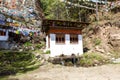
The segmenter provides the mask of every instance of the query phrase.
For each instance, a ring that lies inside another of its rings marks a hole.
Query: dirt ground
[[[38,69],[24,74],[15,76],[10,76],[10,78],[16,78],[20,80],[120,80],[120,64],[109,64],[101,66],[93,67],[86,68],[80,67],[68,67],[57,65],[48,64],[43,66],[42,66]]]

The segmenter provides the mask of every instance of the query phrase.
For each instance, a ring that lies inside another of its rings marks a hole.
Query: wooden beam
[[[50,33],[56,33],[69,34],[82,34],[82,30],[78,29],[73,29],[75,28],[71,29],[67,29],[59,28],[55,28],[51,27],[48,31],[47,33],[49,34]]]

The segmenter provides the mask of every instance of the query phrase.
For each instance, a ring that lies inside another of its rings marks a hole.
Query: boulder
[[[110,44],[114,47],[120,47],[120,33],[116,33],[118,32],[110,34]]]

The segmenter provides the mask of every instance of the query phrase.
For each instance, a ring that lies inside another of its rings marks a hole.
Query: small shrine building
[[[46,33],[46,50],[50,50],[50,56],[53,57],[61,55],[61,54],[66,55],[73,55],[71,54],[79,55],[83,54],[83,48],[82,33],[82,29],[90,23],[78,22],[70,21],[56,20],[52,20],[44,19],[43,22],[42,27],[42,31]]]

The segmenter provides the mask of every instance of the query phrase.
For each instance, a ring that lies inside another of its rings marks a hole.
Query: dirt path
[[[44,66],[43,66],[38,69],[34,71],[32,71],[28,73],[20,75],[15,78],[18,78],[20,80],[120,80],[120,64],[111,64],[95,67],[85,68],[81,67],[75,68],[77,67],[64,67],[59,65],[55,65],[49,64]]]

